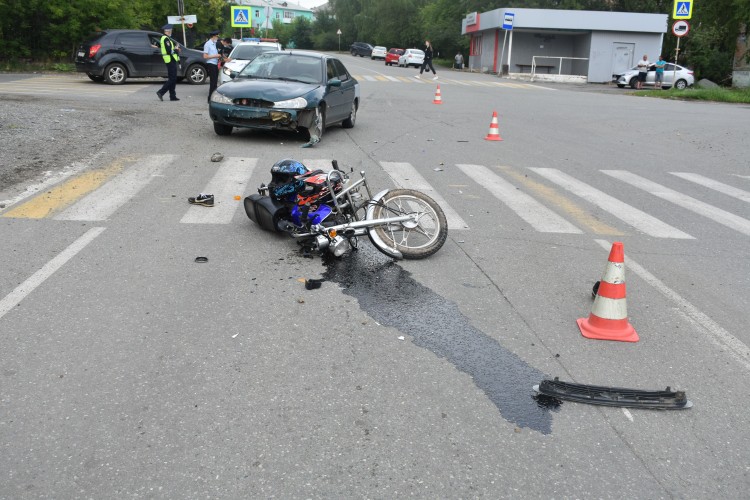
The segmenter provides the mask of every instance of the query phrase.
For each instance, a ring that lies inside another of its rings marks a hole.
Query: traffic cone
[[[612,246],[605,271],[598,288],[589,318],[579,318],[577,323],[582,334],[585,338],[630,342],[637,342],[639,337],[632,325],[628,322],[626,300],[626,286],[624,276],[624,251],[622,242],[615,242]]]
[[[503,141],[499,134],[498,121],[497,112],[493,111],[492,119],[491,122],[488,134],[484,139],[492,141]]]
[[[433,99],[433,104],[442,104],[442,100],[441,95],[440,86],[438,83],[437,88],[435,94],[434,101]]]

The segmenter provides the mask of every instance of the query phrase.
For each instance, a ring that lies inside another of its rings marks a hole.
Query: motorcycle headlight
[[[276,108],[301,109],[303,109],[308,105],[307,100],[301,97],[292,99],[275,102],[273,107]]]
[[[211,102],[225,104],[232,104],[232,100],[226,96],[221,93],[217,90],[212,93],[210,98]]]

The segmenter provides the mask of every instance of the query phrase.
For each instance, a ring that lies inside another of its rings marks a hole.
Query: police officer
[[[170,101],[179,101],[176,95],[177,67],[179,62],[179,55],[180,47],[175,45],[171,38],[172,30],[172,24],[167,24],[162,27],[164,34],[160,40],[160,49],[162,57],[166,65],[168,78],[162,87],[157,93],[158,98],[163,101],[164,94],[169,90]]]
[[[209,86],[208,101],[210,102],[211,95],[217,89],[218,75],[218,63],[221,58],[222,57],[217,48],[217,42],[219,35],[219,31],[217,30],[209,33],[210,39],[204,44],[203,57],[206,62],[206,65],[209,78]]]

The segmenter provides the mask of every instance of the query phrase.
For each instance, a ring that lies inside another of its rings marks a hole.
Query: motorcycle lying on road
[[[277,161],[271,169],[272,181],[260,186],[257,193],[244,198],[244,208],[249,218],[264,230],[287,233],[306,249],[321,252],[327,251],[338,257],[357,247],[358,237],[366,235],[379,251],[395,259],[422,259],[434,254],[442,247],[447,237],[447,221],[442,209],[433,199],[421,192],[409,189],[386,189],[373,196],[367,182],[364,171],[360,171],[360,179],[352,180],[353,168],[348,174],[339,168],[337,161],[332,160],[332,171],[310,170],[301,163],[291,158]]]

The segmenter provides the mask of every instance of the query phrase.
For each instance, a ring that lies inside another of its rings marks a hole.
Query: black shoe
[[[172,98],[170,98],[170,101],[179,101],[180,99],[176,97]]]
[[[214,207],[214,196],[211,194],[206,194],[200,193],[196,198],[191,197],[188,198],[189,203],[194,204],[201,205],[209,207]]]
[[[160,101],[163,101],[163,94],[161,94],[161,93],[157,91],[156,94]]]

